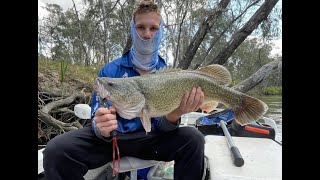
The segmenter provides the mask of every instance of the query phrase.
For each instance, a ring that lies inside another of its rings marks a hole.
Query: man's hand
[[[111,106],[109,109],[102,107],[97,110],[95,114],[94,119],[96,127],[97,128],[100,130],[101,135],[105,137],[109,137],[110,136],[110,132],[114,130],[118,127],[116,117],[116,110],[115,108]]]
[[[194,87],[191,92],[186,92],[181,101],[179,107],[170,113],[166,115],[167,120],[173,124],[176,124],[179,119],[183,114],[191,112],[198,110],[204,101],[204,94],[201,88],[202,87]]]

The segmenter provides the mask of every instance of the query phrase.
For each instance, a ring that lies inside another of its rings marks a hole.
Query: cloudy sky
[[[59,5],[65,10],[72,7],[73,5],[73,4],[72,0],[38,0],[38,4],[42,3],[44,5],[46,3],[50,3],[50,4],[54,3]],[[76,4],[77,5],[82,2],[79,0],[74,0],[74,1]]]

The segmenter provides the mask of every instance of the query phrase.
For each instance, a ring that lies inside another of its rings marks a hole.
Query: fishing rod
[[[112,163],[113,169],[113,177],[115,177],[118,173],[120,170],[120,155],[118,146],[117,141],[116,134],[117,136],[117,132],[118,131],[114,130],[110,132],[110,136],[112,137],[113,145],[113,159]],[[101,107],[108,108],[109,110],[109,107],[107,103],[106,99],[104,99],[99,96],[100,103]],[[118,161],[118,168],[116,171],[115,166],[115,151],[117,151]]]
[[[244,165],[244,160],[241,155],[239,150],[235,145],[231,136],[228,130],[227,131],[226,122],[222,120],[220,120],[220,126],[221,126],[228,143],[230,149],[234,162],[234,164],[238,167],[240,167]]]

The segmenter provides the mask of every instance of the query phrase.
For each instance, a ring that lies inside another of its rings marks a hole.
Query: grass
[[[59,76],[64,76],[59,78],[63,78],[76,79],[83,81],[83,82],[91,84],[97,76],[98,72],[99,71],[101,67],[97,67],[91,66],[87,67],[82,65],[72,64],[67,64],[68,68],[64,71],[64,74],[61,74],[61,61],[53,61],[39,58],[38,61],[38,72],[46,73],[47,72],[52,71],[50,72],[55,72],[59,74]]]
[[[274,86],[269,86],[271,87],[267,87],[263,90],[263,94],[268,95],[281,95],[282,93],[282,87]]]

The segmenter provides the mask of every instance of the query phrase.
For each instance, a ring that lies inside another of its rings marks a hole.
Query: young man
[[[152,125],[152,131],[146,134],[141,123],[140,118],[136,118],[128,120],[123,118],[118,115],[116,110],[109,102],[109,108],[101,107],[99,99],[93,92],[92,105],[92,121],[91,125],[83,128],[65,133],[56,137],[49,141],[44,152],[44,165],[45,175],[48,180],[57,180],[82,179],[88,170],[99,167],[111,161],[112,161],[112,138],[109,133],[115,129],[117,132],[117,142],[121,156],[131,156],[143,159],[150,159],[162,161],[175,161],[174,170],[174,180],[200,180],[202,177],[204,162],[204,139],[202,134],[194,128],[190,127],[179,127],[180,118],[183,114],[197,110],[203,102],[204,95],[200,87],[195,87],[185,94],[181,101],[180,106],[165,116],[151,119]],[[129,51],[119,58],[104,66],[100,71],[98,76],[101,77],[123,78],[148,74],[153,73],[157,70],[166,66],[165,61],[157,54],[163,33],[163,23],[158,6],[149,0],[145,0],[140,2],[134,12],[131,23],[131,33],[133,45]]]

